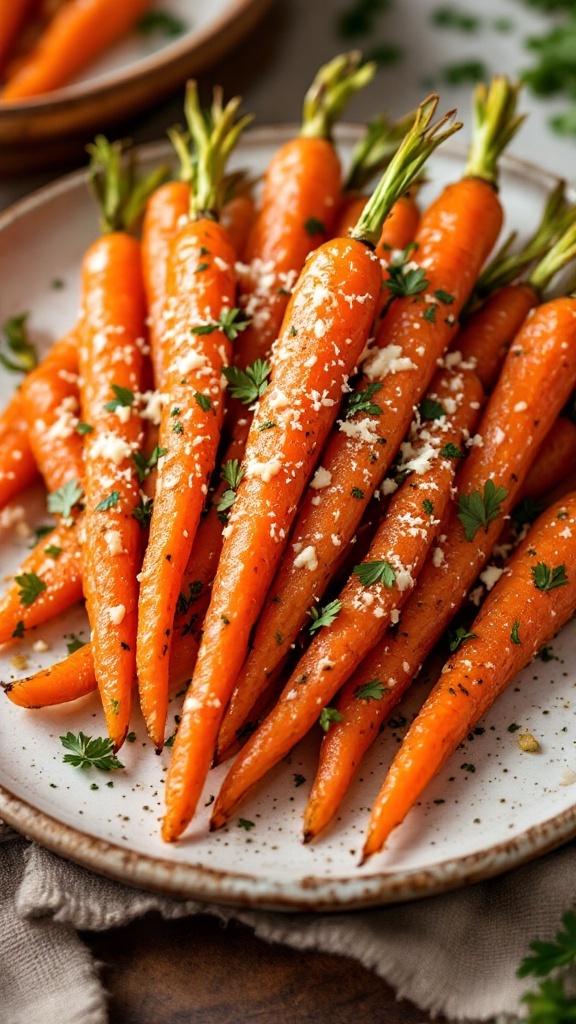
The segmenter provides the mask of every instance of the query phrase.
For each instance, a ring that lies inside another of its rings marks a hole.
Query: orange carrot
[[[243,260],[248,238],[255,216],[255,201],[249,193],[241,193],[231,197],[225,204],[222,210],[221,223],[227,234],[238,259]]]
[[[15,704],[23,708],[32,709],[70,702],[94,692],[97,688],[91,644],[85,644],[63,661],[55,664],[28,678],[24,678],[13,682],[0,684],[8,698]]]
[[[223,178],[226,160],[247,120],[235,121],[239,98],[222,108],[220,92],[215,95],[208,127],[199,106],[195,83],[187,89],[186,114],[197,157],[191,192],[191,216],[175,235],[170,251],[166,287],[166,302],[162,316],[166,329],[161,343],[164,399],[159,431],[160,459],[148,544],[140,577],[137,654],[140,703],[148,731],[158,751],[163,747],[167,708],[169,660],[174,616],[182,582],[216,459],[223,419],[222,370],[231,362],[232,342],[245,326],[234,306],[236,280],[234,272],[235,254],[224,230],[216,220],[223,202]]]
[[[12,48],[20,30],[24,25],[32,10],[35,0],[11,0],[0,5],[0,72],[3,71],[4,66],[11,54]]]
[[[98,137],[91,150],[91,177],[105,213],[102,236],[89,248],[83,260],[79,352],[82,420],[94,429],[85,436],[85,501],[82,564],[83,583],[92,634],[95,668],[109,734],[117,750],[125,738],[129,723],[132,687],[135,681],[135,653],[138,585],[136,580],[141,558],[141,530],[137,520],[142,508],[136,459],[143,442],[142,422],[135,405],[135,396],[143,390],[143,351],[147,345],[145,326],[145,301],[139,243],[123,230],[127,217],[135,215],[134,202],[127,185],[122,164],[122,146]],[[137,187],[143,203],[148,189],[157,186],[156,174]]]
[[[447,663],[440,678],[409,730],[393,763],[373,808],[363,853],[363,861],[380,850],[393,829],[401,823],[426,786],[513,678],[576,611],[576,493],[572,493],[549,509],[533,526],[524,542],[512,558],[505,573],[490,593],[470,629],[469,636]]]
[[[21,396],[16,392],[0,415],[0,510],[4,507],[15,497],[33,483],[36,479],[38,472],[28,435],[28,431],[23,412]]]
[[[487,298],[480,308],[475,311],[460,329],[454,341],[453,348],[460,353],[465,361],[475,359],[475,370],[486,391],[490,392],[495,384],[507,351],[528,314],[540,301],[539,295],[529,282],[506,285],[500,288]]]
[[[519,496],[521,500],[525,495],[533,499],[538,499],[543,497],[560,483],[573,473],[576,466],[576,424],[566,416],[559,416],[543,443],[525,480]]]
[[[123,0],[122,4],[114,0],[70,0],[57,13],[30,54],[22,61],[16,73],[8,81],[0,94],[0,100],[6,103],[18,102],[53,90],[63,85],[76,75],[104,50],[131,29],[138,19],[150,5],[150,0]]]
[[[472,372],[456,375],[445,371],[436,380],[429,400],[439,404],[442,414],[433,424],[420,429],[417,422],[413,436],[404,449],[400,472],[409,472],[409,477],[394,496],[364,560],[354,568],[352,575],[337,599],[321,610],[313,605],[311,630],[324,625],[295,667],[274,708],[250,739],[229,773],[214,805],[211,828],[223,825],[242,798],[306,733],[318,720],[327,730],[333,711],[326,706],[366,653],[384,634],[392,618],[398,614],[417,578],[426,554],[437,534],[447,503],[462,442],[477,421],[483,395],[480,383]],[[447,416],[442,400],[455,411]],[[235,716],[233,702],[228,720]],[[246,715],[241,715],[238,722],[243,723]]]
[[[240,304],[252,321],[236,346],[234,363],[243,370],[259,359],[266,358],[279,332],[291,290],[309,253],[332,234],[341,187],[341,171],[339,158],[331,139],[332,128],[352,96],[370,81],[375,69],[373,64],[361,64],[361,53],[354,52],[337,57],[319,70],[305,98],[300,135],[282,146],[273,157],[264,176],[261,204],[247,240],[245,254],[245,271],[240,274]],[[231,428],[242,408],[233,401],[227,420]]]
[[[416,174],[423,160],[454,128],[441,132],[445,119],[428,128],[437,100],[433,97],[423,104],[417,122],[385,174],[352,237],[324,243],[310,257],[289,301],[281,332],[272,356],[271,383],[260,399],[247,443],[244,471],[228,523],[227,534],[214,585],[194,677],[186,697],[167,781],[167,811],[163,828],[164,839],[176,839],[191,818],[208,771],[221,718],[243,660],[251,630],[282,553],[297,504],[336,414],[343,389],[368,337],[380,291],[380,267],[371,250],[379,237],[382,221],[399,193],[405,192],[411,175]]]
[[[305,622],[307,609],[323,594],[334,571],[340,552],[354,535],[366,507],[392,461],[410,425],[414,407],[430,384],[437,363],[449,343],[459,313],[467,299],[480,269],[497,236],[503,216],[493,185],[496,155],[519,123],[513,115],[516,92],[504,79],[496,79],[484,101],[495,140],[494,145],[477,129],[488,150],[480,152],[475,135],[465,178],[447,188],[423,216],[416,238],[416,249],[405,254],[401,265],[391,265],[389,308],[376,333],[376,346],[363,364],[364,372],[337,430],[332,433],[322,458],[322,474],[306,493],[292,535],[292,549],[284,558],[264,606],[238,686],[263,687],[269,673],[285,656]],[[314,565],[305,566],[293,553],[314,549]]]
[[[460,503],[448,511],[440,531],[441,542],[423,568],[416,586],[403,609],[397,634],[372,650],[344,688],[336,707],[344,717],[327,735],[321,753],[321,763],[306,817],[306,830],[314,835],[326,824],[348,786],[355,768],[377,734],[381,723],[402,696],[466,598],[469,590],[486,564],[537,451],[568,396],[576,376],[576,299],[562,298],[540,306],[524,324],[511,347],[500,378],[486,408],[477,432],[482,444],[473,446],[456,479]],[[357,692],[376,681],[384,688],[379,700],[357,700]],[[476,509],[476,519],[465,516],[469,508]]]
[[[30,443],[36,460],[49,491],[56,491],[70,480],[81,480],[83,473],[83,443],[81,434],[76,429],[79,423],[78,352],[77,332],[74,330],[57,342],[37,367],[24,378],[21,390],[22,405],[28,428]]]

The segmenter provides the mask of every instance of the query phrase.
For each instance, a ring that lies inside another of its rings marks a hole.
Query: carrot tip
[[[310,829],[306,829],[302,835],[302,843],[307,844],[312,841],[315,837],[314,832]]]

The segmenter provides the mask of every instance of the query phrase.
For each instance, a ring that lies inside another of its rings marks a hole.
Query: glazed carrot
[[[23,708],[33,709],[72,701],[94,692],[97,688],[91,644],[85,644],[63,661],[52,665],[30,677],[21,679],[14,682],[0,684],[11,702]]]
[[[251,648],[237,685],[259,688],[288,651],[306,620],[307,609],[324,593],[341,552],[352,539],[369,501],[382,480],[410,426],[414,404],[421,399],[450,340],[458,317],[500,229],[502,212],[494,187],[497,155],[520,122],[514,115],[516,92],[505,79],[496,79],[482,102],[466,174],[460,182],[450,185],[424,214],[415,240],[417,248],[403,255],[402,262],[391,267],[389,308],[376,332],[376,345],[363,365],[363,375],[323,453],[321,482],[315,480],[304,497],[292,535],[292,542],[272,586],[251,643]],[[303,550],[314,552],[306,565],[298,554]],[[484,136],[485,120],[491,130]]]
[[[251,630],[282,553],[298,501],[337,412],[343,388],[369,335],[380,289],[380,266],[371,249],[378,239],[384,217],[399,194],[404,192],[426,157],[454,127],[441,132],[445,119],[428,128],[437,101],[433,96],[422,105],[417,122],[385,174],[352,237],[324,243],[310,257],[290,299],[272,359],[271,383],[260,399],[247,443],[244,472],[229,519],[226,537],[205,622],[197,665],[185,702],[168,775],[163,836],[168,840],[176,839],[191,818],[209,767],[222,715],[244,657]]]
[[[160,459],[149,538],[140,579],[137,656],[140,703],[148,731],[158,751],[163,747],[167,708],[169,659],[174,616],[182,582],[215,464],[223,419],[222,370],[231,362],[232,342],[245,326],[235,306],[235,255],[227,236],[217,219],[223,200],[223,178],[226,161],[248,119],[235,121],[240,99],[234,99],[223,109],[219,91],[215,95],[208,126],[200,109],[195,83],[189,84],[186,99],[186,116],[196,149],[196,162],[191,193],[190,216],[175,236],[170,251],[163,318],[166,329],[162,340],[163,392],[164,398],[159,431]]]
[[[10,0],[10,2],[4,3],[0,6],[0,71],[2,71],[6,62],[10,56],[12,48],[20,30],[32,11],[36,0]]]
[[[267,356],[278,335],[291,291],[309,253],[332,235],[341,189],[341,170],[339,158],[331,139],[332,128],[352,96],[372,79],[375,68],[373,64],[361,64],[361,53],[354,52],[337,57],[319,70],[305,98],[300,135],[282,146],[273,157],[264,176],[261,204],[246,243],[245,271],[240,273],[240,304],[252,321],[235,348],[235,364],[242,369]],[[242,409],[233,402],[227,420],[231,427]]]
[[[358,762],[377,735],[382,722],[400,699],[462,604],[487,561],[537,452],[568,396],[576,378],[576,299],[563,298],[541,305],[524,324],[511,347],[500,378],[490,398],[477,431],[482,444],[473,446],[456,479],[460,503],[448,511],[440,531],[441,542],[423,568],[417,583],[403,609],[397,633],[373,649],[343,689],[336,706],[344,718],[329,731],[322,746],[320,767],[306,814],[306,832],[311,836],[317,834],[330,818],[348,786]],[[359,700],[356,695],[369,683],[377,682],[382,688],[380,699]],[[460,518],[472,502],[480,518],[469,520],[466,531]]]
[[[416,580],[427,553],[436,536],[449,499],[456,465],[464,439],[476,425],[483,396],[481,385],[473,372],[455,374],[445,371],[437,377],[428,400],[440,405],[441,415],[432,424],[416,422],[414,433],[404,449],[399,471],[409,473],[409,477],[395,494],[363,561],[358,565],[337,599],[323,609],[313,606],[312,628],[323,626],[294,668],[274,708],[250,739],[228,774],[214,805],[210,827],[217,828],[224,824],[245,794],[293,747],[319,719],[327,725],[328,703],[371,647],[381,639],[393,617],[397,617]],[[235,706],[232,699],[228,716],[229,742],[235,738],[234,719]],[[236,718],[241,725],[246,717],[245,711]],[[224,728],[221,733],[222,746],[227,742]],[[449,416],[442,402],[454,410]]]
[[[15,637],[20,638],[24,636],[24,630],[48,621],[82,599],[83,595],[80,543],[78,535],[79,524],[75,519],[61,523],[47,535],[42,538],[21,565],[17,573],[0,601],[0,645]],[[34,590],[29,592],[25,584],[27,578],[32,584],[32,577],[36,578]]]
[[[540,301],[539,295],[528,281],[503,286],[490,295],[480,307],[475,310],[460,329],[454,341],[453,349],[459,352],[465,361],[475,359],[475,370],[486,391],[490,392],[494,387],[507,352],[521,326],[528,314]]]
[[[150,0],[123,0],[122,4],[114,0],[70,0],[57,13],[30,54],[23,60],[14,76],[9,79],[0,95],[0,100],[11,103],[27,99],[53,90],[65,84],[115,41],[129,31],[150,5]]]
[[[566,416],[559,416],[542,445],[520,491],[520,499],[526,496],[536,499],[542,498],[550,491],[573,473],[576,466],[576,424]]]
[[[0,509],[4,508],[9,502],[36,480],[38,472],[28,435],[28,431],[23,412],[21,396],[16,392],[0,415]]]
[[[469,631],[471,635],[448,661],[438,681],[409,730],[391,767],[373,808],[363,852],[363,861],[380,850],[395,827],[401,823],[426,786],[515,676],[576,611],[576,494],[572,492],[549,509],[534,525],[523,543],[512,558],[505,573],[490,592]]]
[[[249,234],[255,218],[256,209],[254,200],[249,193],[241,193],[229,199],[223,206],[221,220],[222,225],[227,233],[232,246],[239,260],[243,260]]]
[[[117,750],[126,736],[130,717],[131,694],[136,674],[135,654],[138,586],[136,578],[141,560],[141,529],[136,517],[141,517],[142,505],[136,461],[143,439],[142,421],[137,411],[135,397],[143,388],[143,352],[147,346],[145,323],[146,310],[139,243],[122,229],[137,211],[123,174],[121,143],[110,144],[100,136],[91,149],[91,178],[104,211],[102,236],[88,249],[82,264],[81,310],[79,329],[79,352],[82,420],[94,429],[85,436],[85,460],[84,537],[82,545],[83,584],[92,634],[95,668],[109,734]],[[157,186],[156,174],[137,186],[140,199],[144,203],[147,190]]]
[[[76,429],[79,423],[78,356],[77,331],[72,331],[56,343],[37,367],[27,375],[22,384],[21,395],[24,414],[28,427],[30,442],[37,463],[49,491],[56,491],[70,480],[81,480],[83,473],[83,443],[81,434]]]

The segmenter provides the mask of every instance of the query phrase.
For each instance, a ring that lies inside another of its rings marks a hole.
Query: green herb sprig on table
[[[572,1024],[576,1019],[576,1000],[566,992],[565,973],[576,964],[576,912],[568,911],[562,918],[562,925],[552,941],[535,940],[530,944],[531,954],[523,959],[517,972],[519,979],[530,976],[541,979],[537,989],[526,993],[521,999],[528,1007],[527,1024]]]

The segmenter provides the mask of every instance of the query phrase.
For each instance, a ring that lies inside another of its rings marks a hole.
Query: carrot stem
[[[481,178],[496,187],[498,180],[498,164],[500,156],[516,133],[525,119],[525,115],[515,115],[520,84],[513,85],[506,76],[501,75],[493,77],[489,85],[481,82],[475,89],[473,99],[473,120],[472,137],[467,164],[465,170],[465,176]]]
[[[430,124],[438,103],[438,96],[432,93],[418,108],[414,122],[392,159],[350,234],[351,237],[373,247],[378,243],[384,219],[394,203],[410,187],[419,171],[433,151],[444,141],[462,127],[461,123],[448,124],[456,112],[450,111],[434,124]]]
[[[100,225],[103,233],[110,233],[119,230],[128,230],[141,214],[148,198],[167,177],[167,167],[158,167],[143,179],[138,179],[135,173],[135,165],[132,153],[126,154],[126,143],[120,140],[111,143],[102,135],[98,135],[86,148],[90,156],[89,171],[89,186],[97,201],[100,209]]]
[[[417,115],[417,111],[411,111],[395,121],[391,120],[388,114],[384,113],[375,118],[368,123],[364,137],[353,150],[350,166],[344,185],[344,192],[360,191],[368,186],[375,176],[386,168],[405,136],[412,126]]]
[[[340,117],[351,98],[371,81],[376,71],[376,63],[362,63],[362,55],[359,50],[339,55],[321,67],[314,79],[304,99],[302,122],[300,135],[306,137],[317,137],[330,139],[334,124]]]

